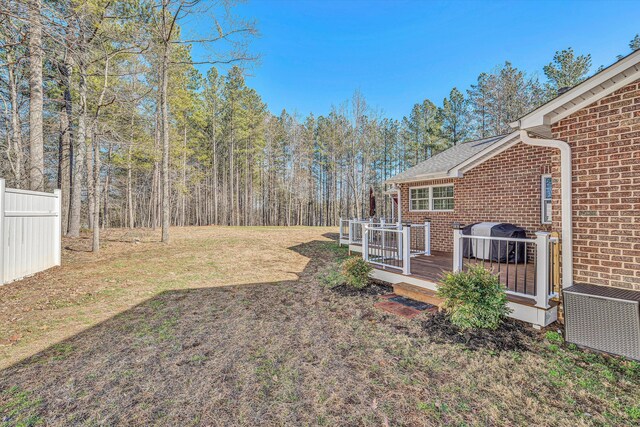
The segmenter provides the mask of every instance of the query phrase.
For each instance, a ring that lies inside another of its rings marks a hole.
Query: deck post
[[[410,232],[411,226],[407,226],[402,228],[402,243],[403,249],[402,253],[403,267],[403,274],[408,275],[410,274],[410,254],[411,256],[410,247]]]
[[[4,234],[5,230],[5,212],[6,208],[5,201],[6,203],[5,194],[5,179],[0,178],[0,285],[5,284],[4,258],[5,238]]]
[[[369,260],[369,230],[367,226],[363,226],[362,237],[362,254],[363,258],[367,263]]]
[[[343,234],[343,220],[341,216],[339,219],[339,246],[342,246]]]
[[[403,255],[402,257],[403,251],[403,242],[402,238],[403,234],[401,233],[399,233],[397,240],[396,238],[397,244],[397,249],[400,259],[403,259]],[[398,230],[402,231],[403,228],[401,224],[398,224]]]
[[[453,272],[459,272],[463,270],[463,257],[462,226],[458,224],[453,224],[453,264],[452,268]]]
[[[425,238],[425,254],[428,256],[432,255],[431,254],[431,226],[430,221],[426,221],[424,224]]]
[[[536,307],[547,309],[551,306],[548,303],[549,295],[548,297],[549,269],[549,245],[550,233],[539,231],[534,234],[536,234],[536,286],[535,293]]]
[[[351,219],[349,219],[348,224],[349,224],[348,237],[348,243],[350,246],[353,241],[353,220]]]
[[[54,189],[55,201],[55,208],[56,212],[55,231],[54,229],[55,237],[55,249],[54,253],[55,261],[55,265],[60,266],[61,264],[61,256],[62,234],[62,193],[60,189]]]

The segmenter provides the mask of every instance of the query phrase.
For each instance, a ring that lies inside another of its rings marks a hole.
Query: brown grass
[[[423,327],[424,316],[408,321],[374,310],[375,296],[369,293],[344,294],[323,286],[345,253],[324,236],[331,229],[307,228],[242,228],[206,227],[173,230],[174,241],[169,246],[151,242],[158,236],[151,232],[110,231],[104,251],[97,257],[83,250],[87,242],[66,242],[64,266],[0,289],[3,370],[0,374],[0,423],[12,425],[406,425],[632,425],[640,420],[640,365],[588,353],[562,345],[555,334],[531,337],[530,351],[470,351],[463,345],[435,341]]]

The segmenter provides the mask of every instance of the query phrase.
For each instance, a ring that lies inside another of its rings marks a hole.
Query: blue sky
[[[543,78],[542,67],[550,61],[556,50],[571,47],[578,53],[591,53],[594,67],[611,64],[618,54],[628,53],[628,41],[640,31],[640,1],[609,2],[583,1],[464,1],[458,2],[412,1],[253,0],[239,6],[236,12],[241,16],[255,19],[261,35],[252,42],[252,51],[261,55],[260,63],[253,67],[246,83],[258,91],[272,112],[277,114],[284,108],[302,116],[312,112],[317,115],[328,114],[332,105],[338,105],[350,97],[356,89],[361,90],[369,103],[388,117],[399,118],[408,114],[413,104],[428,98],[439,105],[454,85],[463,91],[475,81],[480,72],[489,71],[507,59],[519,68]]]

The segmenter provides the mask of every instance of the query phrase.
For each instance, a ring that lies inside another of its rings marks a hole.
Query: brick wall
[[[551,172],[553,149],[534,147],[519,143],[475,168],[465,173],[462,178],[425,181],[417,183],[401,184],[402,211],[403,221],[420,222],[430,218],[432,226],[432,250],[451,252],[453,243],[451,226],[454,221],[466,224],[485,221],[512,223],[525,229],[530,233],[537,231],[551,231],[551,226],[541,224],[541,175]],[[454,183],[454,200],[455,208],[453,212],[410,212],[409,207],[409,188],[425,185],[436,185]]]
[[[568,142],[572,148],[573,176],[574,282],[619,287],[640,290],[640,79],[561,121],[552,127],[554,137]],[[554,154],[554,180],[559,178],[558,155]],[[558,192],[554,202],[554,212],[558,212],[560,200]],[[554,214],[554,229],[560,229],[560,218]]]

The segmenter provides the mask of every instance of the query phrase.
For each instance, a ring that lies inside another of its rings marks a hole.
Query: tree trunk
[[[23,155],[22,136],[20,118],[17,81],[15,74],[15,66],[13,55],[7,54],[8,70],[8,80],[10,96],[11,112],[11,137],[13,156],[13,164],[12,166],[14,174],[16,188],[22,188],[23,182],[22,170],[24,161]]]
[[[29,112],[30,134],[30,156],[29,160],[30,182],[30,186],[31,190],[40,191],[44,191],[44,150],[43,127],[43,76],[42,65],[43,61],[42,52],[42,37],[41,4],[41,0],[30,0],[28,4],[29,34],[29,66],[30,74],[29,79],[30,93]]]
[[[73,162],[72,141],[72,105],[70,85],[70,77],[72,69],[65,55],[65,61],[60,70],[62,78],[62,86],[64,99],[64,103],[60,112],[61,132],[60,137],[58,179],[58,186],[61,190],[62,202],[62,234],[67,236],[69,228],[69,220],[71,204],[72,166]]]
[[[131,122],[131,138],[127,152],[127,183],[126,181],[127,189],[127,214],[128,224],[127,224],[129,228],[134,228],[134,211],[133,206],[132,183],[132,150],[134,139],[134,114],[132,111]]]
[[[169,243],[170,210],[169,191],[169,151],[170,147],[169,138],[168,108],[167,95],[168,87],[169,43],[167,39],[164,44],[163,55],[161,67],[161,91],[160,95],[162,135],[162,236],[161,241],[165,243]]]
[[[78,64],[79,80],[78,94],[79,100],[78,125],[76,143],[74,148],[73,146],[74,153],[72,165],[73,170],[71,194],[71,202],[68,237],[79,237],[81,225],[81,217],[82,183],[84,175],[84,163],[86,159],[86,154],[87,148],[86,144],[87,92],[87,85],[86,80],[87,72],[85,63],[81,60]]]
[[[94,129],[92,133],[93,153],[94,166],[93,167],[93,189],[94,193],[92,203],[93,201],[93,207],[92,211],[93,219],[92,218],[93,228],[92,251],[95,253],[99,252],[100,248],[100,221],[99,223],[100,215],[100,148],[99,137]]]
[[[85,149],[85,158],[87,173],[87,182],[88,204],[88,229],[94,229],[94,223],[95,193],[95,180],[93,179],[95,167],[95,162],[92,155],[92,146],[96,143],[91,139],[91,145]],[[93,133],[91,136],[93,137]]]

